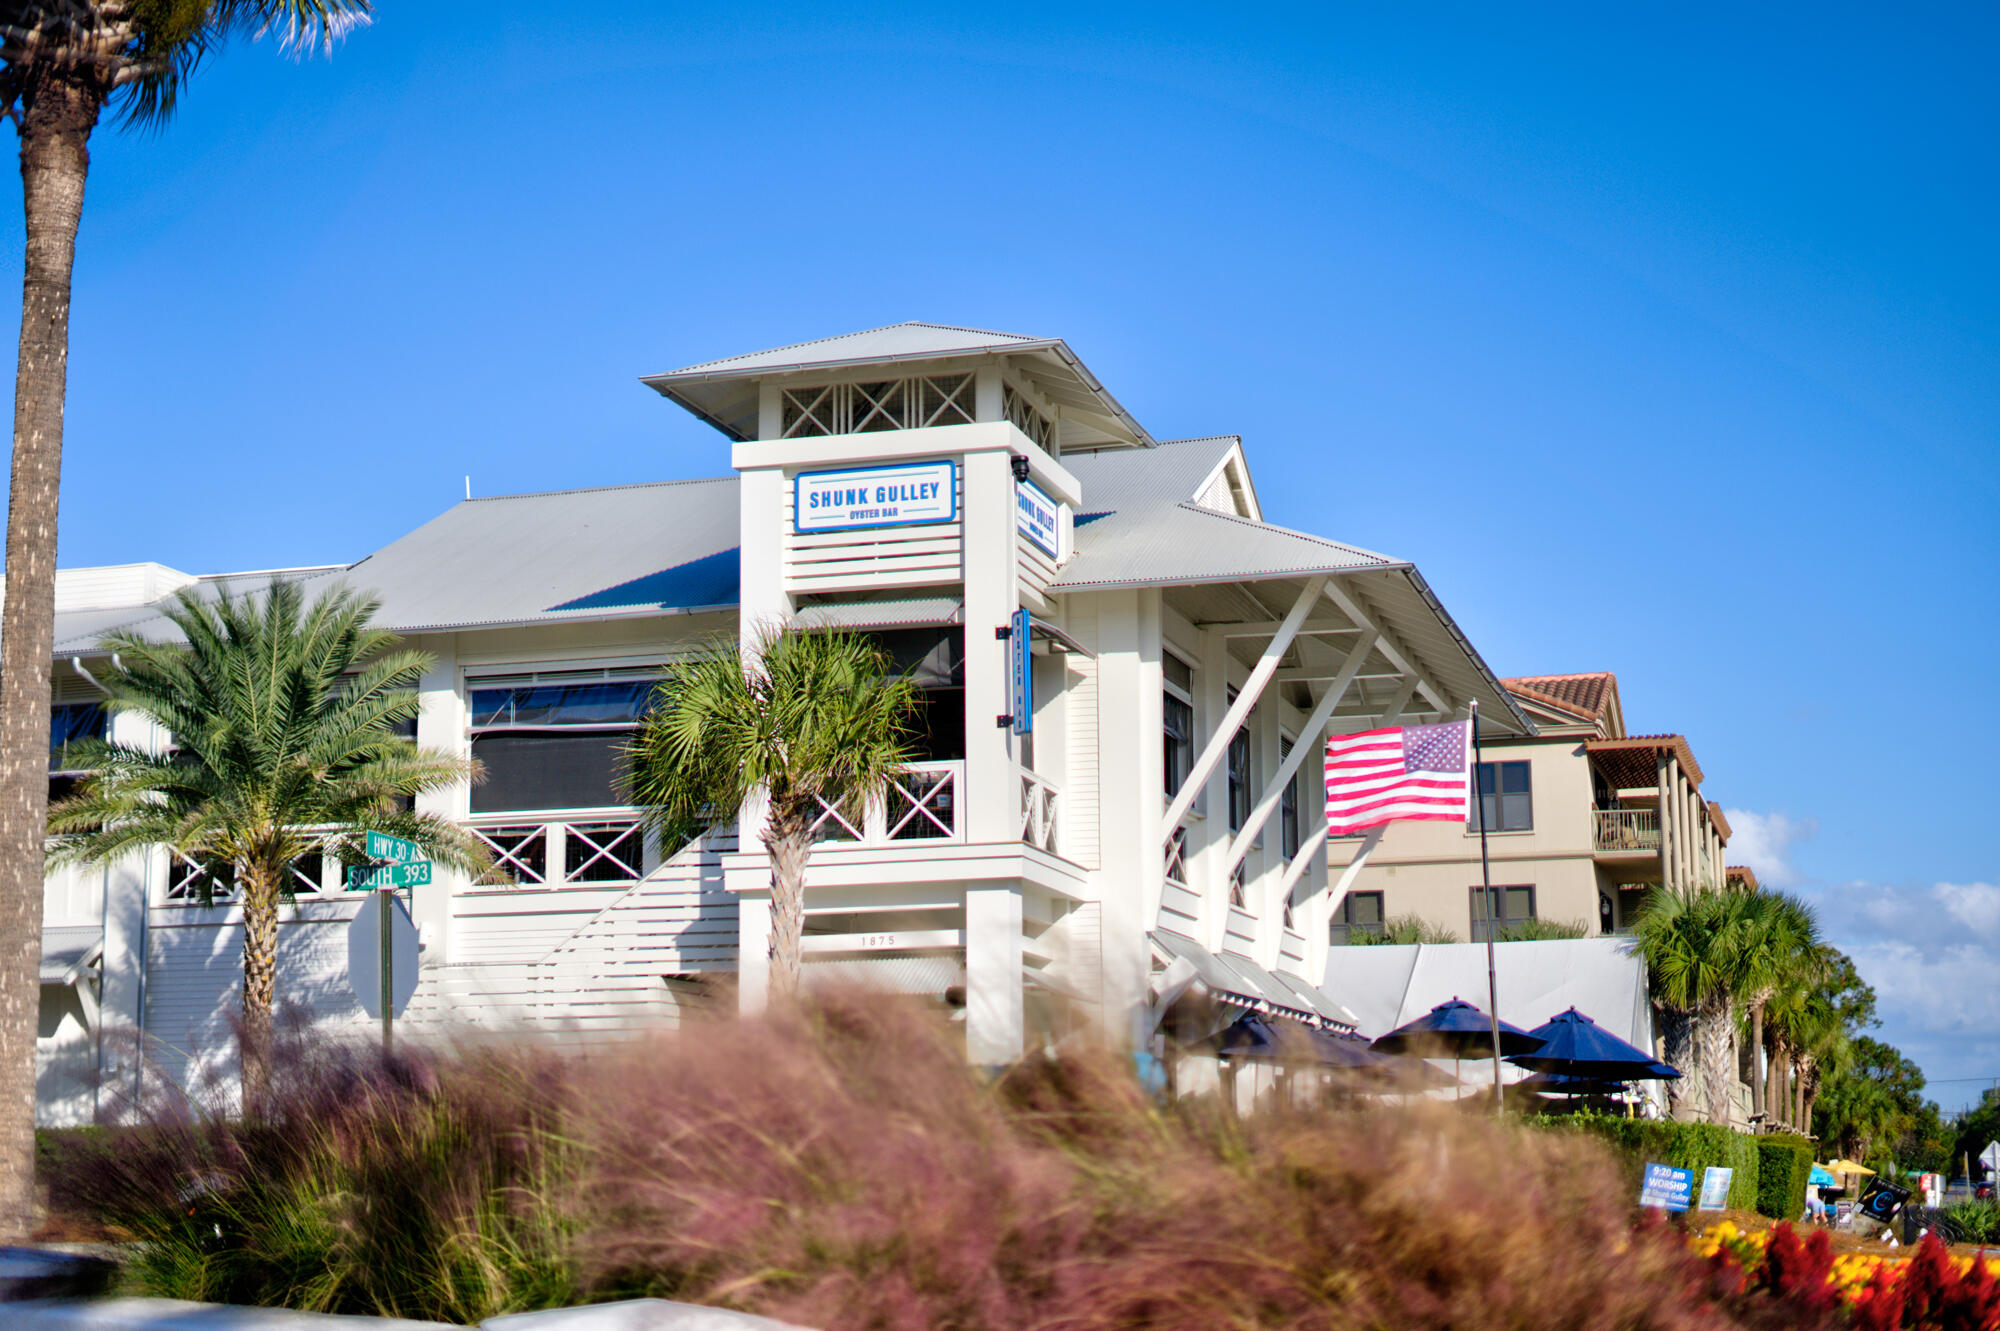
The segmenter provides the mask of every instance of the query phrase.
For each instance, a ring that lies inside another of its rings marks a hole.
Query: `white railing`
[[[820,812],[812,824],[815,838],[822,841],[867,844],[928,840],[959,841],[963,839],[959,811],[963,777],[963,762],[912,763],[890,781],[885,798],[858,810],[849,799],[833,802],[819,800]]]
[[[1019,770],[1021,793],[1022,841],[1051,853],[1058,853],[1058,820],[1061,792],[1058,786],[1039,774],[1024,768]]]
[[[638,815],[628,810],[578,810],[545,815],[504,815],[476,817],[467,823],[468,830],[485,846],[494,863],[473,881],[473,888],[494,888],[631,883],[643,878],[647,869],[647,835]]]
[[[167,871],[161,900],[166,904],[181,905],[221,904],[234,901],[236,897],[233,868],[227,865],[207,865],[171,847],[166,847]],[[288,865],[290,879],[286,886],[294,896],[338,892],[342,887],[343,868],[316,844],[314,848]],[[317,841],[331,833],[319,833]]]
[[[1648,809],[1599,809],[1595,810],[1594,848],[1601,851],[1658,850],[1661,844],[1657,811]]]
[[[1165,848],[1165,877],[1167,882],[1185,887],[1187,882],[1187,829],[1185,825],[1177,826]]]

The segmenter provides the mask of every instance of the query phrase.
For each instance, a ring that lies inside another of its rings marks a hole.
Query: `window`
[[[1535,918],[1534,889],[1532,885],[1495,886],[1490,889],[1491,899],[1487,899],[1488,889],[1478,886],[1470,888],[1471,942],[1485,942],[1493,930],[1497,913],[1498,934]]]
[[[1482,805],[1468,826],[1469,831],[1479,831],[1479,817],[1483,814],[1486,830],[1490,832],[1523,831],[1533,829],[1530,764],[1524,761],[1512,762],[1480,763],[1476,769]]]
[[[1226,755],[1228,819],[1229,829],[1233,832],[1241,831],[1247,822],[1250,810],[1251,740],[1247,726],[1239,729],[1229,742]],[[1233,686],[1227,692],[1229,704],[1233,706],[1239,695]]]
[[[1297,854],[1300,846],[1298,787],[1299,773],[1294,773],[1293,779],[1287,782],[1281,791],[1279,810],[1282,852],[1288,864]],[[1280,737],[1280,761],[1288,758],[1293,747],[1293,741]]]
[[[1177,794],[1191,772],[1193,753],[1192,667],[1170,654],[1162,654],[1163,673],[1164,787],[1169,798]]]
[[[107,722],[103,707],[96,702],[56,704],[52,706],[50,716],[49,769],[52,774],[70,770],[67,754],[69,746],[80,741],[105,738]]]
[[[626,804],[623,751],[648,707],[655,682],[651,676],[607,671],[547,673],[470,681],[473,755],[485,769],[485,778],[470,789],[472,813],[522,810],[591,808]]]
[[[1343,900],[1330,925],[1329,942],[1334,945],[1348,945],[1359,935],[1381,937],[1384,932],[1384,894],[1380,892],[1350,892]]]

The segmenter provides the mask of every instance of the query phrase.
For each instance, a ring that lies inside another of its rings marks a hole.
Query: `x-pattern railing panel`
[[[1166,845],[1165,858],[1165,876],[1168,881],[1182,886],[1186,886],[1186,850],[1187,830],[1184,825],[1176,828]]]
[[[644,876],[643,863],[645,841],[643,824],[635,820],[626,822],[572,823],[566,824],[565,855],[565,881],[615,881],[636,880]]]
[[[476,881],[476,885],[485,886],[524,884],[544,884],[547,880],[548,824],[516,825],[473,827],[472,832],[487,848],[494,862]]]
[[[948,838],[955,833],[955,771],[910,771],[904,778],[891,780],[889,791],[887,839],[896,840]]]
[[[1022,840],[1054,854],[1057,850],[1058,815],[1060,791],[1054,784],[1038,774],[1024,770],[1020,773],[1022,808]]]
[[[976,418],[974,374],[952,376],[922,376],[891,380],[819,385],[783,390],[782,434],[788,438],[914,428],[974,422]]]

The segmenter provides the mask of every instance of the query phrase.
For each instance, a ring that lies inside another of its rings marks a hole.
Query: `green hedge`
[[[1805,1196],[1815,1156],[1813,1144],[1806,1138],[1791,1134],[1772,1134],[1754,1139],[1759,1158],[1759,1183],[1756,1209],[1763,1215],[1776,1219],[1797,1221],[1803,1213]]]
[[[1733,1169],[1728,1205],[1734,1209],[1757,1210],[1760,1202],[1760,1154],[1756,1138],[1713,1124],[1624,1118],[1590,1113],[1535,1118],[1528,1121],[1551,1128],[1585,1132],[1609,1142],[1628,1163],[1635,1199],[1643,1163],[1651,1162],[1694,1171],[1697,1194],[1702,1170],[1711,1166]]]

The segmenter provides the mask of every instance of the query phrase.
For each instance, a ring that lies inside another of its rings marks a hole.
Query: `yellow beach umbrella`
[[[1836,1174],[1846,1174],[1864,1176],[1872,1176],[1876,1172],[1858,1163],[1839,1158],[1825,1167]]]

